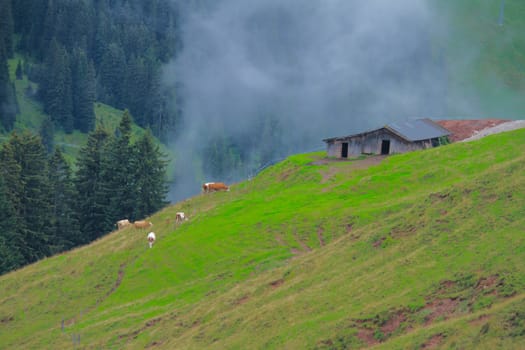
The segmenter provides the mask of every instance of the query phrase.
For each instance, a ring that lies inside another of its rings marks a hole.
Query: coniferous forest
[[[166,156],[161,152],[155,138],[162,140],[173,131],[177,116],[165,107],[173,98],[160,88],[160,67],[177,51],[177,10],[168,0],[80,0],[76,1],[56,0],[35,1],[27,0],[0,0],[0,130],[9,135],[0,148],[0,274],[45,257],[89,242],[113,230],[115,221],[121,218],[139,219],[155,212],[167,204]],[[26,76],[39,87],[32,93],[49,117],[43,124],[39,133],[13,130],[19,109],[14,84],[9,75],[7,62],[20,56],[16,69],[16,78]],[[88,134],[88,140],[74,164],[68,162],[61,151],[50,142],[56,129],[70,134],[75,131]],[[96,100],[125,111],[117,130],[110,131],[96,126],[94,108]],[[132,121],[149,131],[133,143],[131,133]]]

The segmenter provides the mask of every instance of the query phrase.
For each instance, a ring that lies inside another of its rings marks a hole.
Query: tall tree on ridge
[[[65,159],[61,151],[57,148],[54,153],[49,162],[49,177],[52,193],[52,201],[51,205],[52,215],[52,233],[56,240],[51,247],[52,253],[56,253],[72,247],[82,242],[78,222],[78,216],[75,211],[74,202],[76,195],[73,181],[71,168]]]
[[[166,171],[167,163],[165,155],[161,152],[159,146],[155,144],[150,129],[146,133],[134,146],[136,155],[135,162],[135,166],[137,173],[136,178],[135,189],[137,196],[135,210],[135,217],[139,218],[147,216],[161,209],[167,204],[166,200],[166,196],[168,189],[166,178]]]
[[[79,221],[81,232],[83,233],[82,242],[90,242],[112,230],[112,218],[107,214],[110,212],[109,195],[110,191],[104,168],[109,134],[99,126],[89,134],[86,146],[81,149],[78,161],[78,168],[75,178],[75,183],[77,194],[77,211],[79,215]]]
[[[54,39],[51,43],[44,66],[43,75],[40,89],[45,111],[50,115],[55,123],[63,128],[65,132],[70,133],[73,131],[73,112],[72,89],[71,72],[69,55],[63,46],[62,46]]]
[[[111,195],[110,193],[113,219],[117,220],[123,218],[134,219],[134,208],[136,204],[135,191],[136,177],[135,160],[135,154],[131,142],[131,131],[132,119],[127,109],[123,114],[120,124],[117,129],[115,137],[111,141],[111,146],[108,151],[108,159],[106,171],[110,174],[108,177],[110,184]]]
[[[84,50],[78,49],[74,51],[71,62],[72,78],[72,99],[73,105],[74,127],[84,133],[90,132],[94,128],[95,122],[94,104],[96,96],[95,85],[95,74],[93,64],[87,60],[87,56]]]
[[[51,194],[49,185],[46,152],[39,137],[28,132],[20,134],[12,134],[10,140],[2,147],[1,158],[4,169],[3,175],[14,212],[13,223],[25,244],[19,249],[26,263],[32,262],[50,254],[50,245],[53,238],[50,228],[50,220],[51,206],[50,202]]]

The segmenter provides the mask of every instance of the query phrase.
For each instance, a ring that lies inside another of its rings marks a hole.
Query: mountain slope
[[[524,340],[523,325],[525,318],[525,248],[523,232],[525,225],[525,129],[491,136],[475,142],[448,145],[435,149],[388,157],[377,165],[367,168],[363,166],[370,158],[343,162],[326,160],[323,153],[296,155],[266,170],[251,181],[235,184],[229,192],[200,195],[176,204],[151,217],[158,240],[153,249],[147,249],[146,232],[130,228],[115,232],[89,245],[0,277],[0,342],[7,348],[139,348],[150,347],[171,349],[298,348],[340,349],[373,346],[392,350],[435,346],[466,348],[519,348]],[[173,220],[176,211],[185,211],[191,219],[175,227]]]

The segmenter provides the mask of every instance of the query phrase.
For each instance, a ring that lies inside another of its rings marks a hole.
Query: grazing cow
[[[136,221],[134,222],[134,226],[135,228],[140,229],[147,228],[153,226],[153,223],[149,222],[151,221],[139,220],[141,221]]]
[[[148,244],[149,242],[149,247],[152,248],[152,246],[156,239],[155,234],[154,232],[149,232],[147,236]]]
[[[203,184],[203,191],[205,192],[224,191],[229,191],[229,187],[225,184],[221,182],[209,182],[211,183],[207,183]]]
[[[128,219],[125,219],[117,221],[117,229],[119,230],[124,228],[132,224],[130,222]]]
[[[184,212],[177,212],[176,215],[175,221],[177,222],[181,222],[185,220],[187,220],[187,219]]]

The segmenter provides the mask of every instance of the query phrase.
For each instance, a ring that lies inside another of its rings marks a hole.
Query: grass
[[[199,195],[171,206],[151,217],[158,240],[153,249],[146,248],[146,232],[130,228],[109,234],[88,246],[48,259],[0,277],[0,284],[5,292],[0,296],[0,342],[7,348],[61,348],[73,346],[73,336],[81,335],[79,347],[118,349],[149,347],[172,349],[339,349],[371,346],[387,349],[413,349],[435,342],[441,347],[469,349],[494,348],[519,349],[524,340],[525,304],[524,242],[525,212],[525,154],[525,129],[484,138],[479,141],[389,157],[378,165],[362,170],[357,165],[366,158],[345,162],[324,162],[322,153],[296,155],[265,170],[252,180],[234,185],[230,192]],[[190,221],[174,225],[175,211],[185,211]]]

